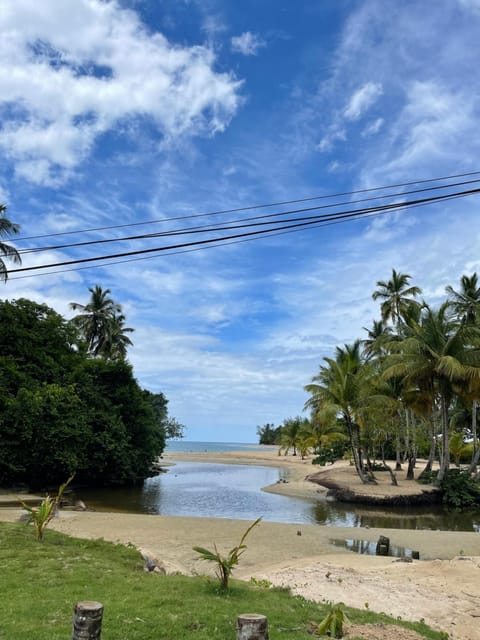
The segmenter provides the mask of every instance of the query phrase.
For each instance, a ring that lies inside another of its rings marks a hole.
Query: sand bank
[[[448,632],[453,640],[480,640],[480,533],[336,527],[316,525],[294,525],[262,522],[250,534],[247,549],[234,576],[245,580],[253,576],[290,588],[293,592],[315,600],[342,601],[348,605],[369,609],[412,620],[423,620],[432,627]],[[217,519],[64,511],[51,524],[52,528],[74,536],[132,544],[149,550],[163,561],[169,572],[179,571],[186,574],[208,573],[212,569],[191,550],[194,545],[210,547],[214,540],[220,550],[228,550],[237,543],[247,525],[246,521]],[[280,457],[271,451],[210,454],[168,454],[164,460],[199,460],[232,463],[280,466],[288,483],[275,485],[272,489],[287,495],[306,495],[325,499],[323,489],[303,479],[312,471],[310,461]],[[381,534],[389,537],[393,545],[420,551],[421,560],[410,563],[397,562],[392,558],[359,555],[335,546],[331,540],[362,540],[375,542]],[[0,509],[0,520],[15,521],[22,512],[17,509]]]

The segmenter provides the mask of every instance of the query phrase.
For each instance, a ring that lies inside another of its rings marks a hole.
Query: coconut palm
[[[450,304],[444,303],[437,312],[425,306],[420,322],[411,324],[405,331],[405,336],[400,342],[392,342],[390,346],[393,353],[386,360],[385,378],[400,377],[407,388],[415,387],[422,396],[427,395],[430,399],[433,417],[439,414],[441,426],[440,449],[440,467],[436,483],[441,482],[448,470],[450,460],[448,411],[455,394],[462,395],[474,384],[480,382],[480,329],[475,326],[456,323],[449,314]]]
[[[0,204],[0,238],[5,239],[12,235],[16,234],[20,231],[20,226],[10,221],[5,215],[7,208],[4,204]],[[17,249],[10,245],[0,241],[0,255],[10,260],[14,263],[19,264],[21,263],[21,258]],[[5,283],[8,279],[8,272],[4,260],[0,257],[0,280]]]
[[[453,308],[458,316],[464,323],[474,323],[480,315],[480,289],[477,274],[473,272],[472,276],[462,275],[460,282],[460,291],[455,291],[450,285],[445,288]]]
[[[462,275],[460,282],[460,291],[455,291],[450,285],[445,288],[453,308],[458,317],[463,323],[472,324],[478,322],[480,315],[480,289],[477,274],[473,272],[472,276]],[[478,395],[474,396],[471,402],[471,425],[473,440],[472,453],[471,472],[475,471],[480,455],[480,451],[477,440],[477,421]]]
[[[319,374],[312,378],[312,383],[305,386],[305,390],[312,395],[304,407],[312,409],[316,412],[328,409],[333,410],[342,417],[348,435],[356,470],[363,483],[370,481],[363,467],[363,453],[360,438],[360,431],[361,413],[363,404],[361,395],[362,383],[366,365],[362,363],[360,352],[360,339],[351,345],[346,345],[342,348],[336,347],[336,358],[324,358],[326,365],[321,366]]]
[[[293,448],[293,456],[297,456],[297,448],[301,439],[302,431],[308,426],[308,419],[297,416],[298,417],[285,419],[282,425],[280,435],[280,450],[283,450],[286,457],[290,448]]]
[[[127,353],[127,347],[133,344],[131,340],[126,334],[134,331],[134,329],[125,326],[125,316],[121,313],[113,313],[107,324],[107,332],[101,346],[98,351],[98,355],[100,355],[107,359],[116,360],[125,360]]]
[[[392,276],[390,280],[386,281],[377,281],[377,285],[378,289],[371,295],[374,300],[381,299],[381,317],[384,322],[391,320],[393,324],[397,327],[410,306],[419,304],[413,298],[421,294],[421,288],[414,286],[408,286],[411,276],[407,274],[403,274],[392,268]]]
[[[338,441],[347,441],[348,439],[343,430],[343,425],[337,418],[337,412],[335,408],[330,406],[312,413],[309,425],[303,432],[309,437],[310,446],[317,449],[330,446]]]
[[[111,327],[112,319],[115,315],[121,313],[121,309],[120,305],[116,304],[110,296],[110,289],[103,289],[98,284],[94,287],[89,289],[91,294],[90,301],[85,305],[73,302],[70,306],[72,310],[81,310],[80,314],[74,317],[73,321],[80,330],[87,343],[89,352],[95,356],[101,354],[108,339],[109,333]]]
[[[367,359],[382,355],[384,350],[382,345],[387,340],[391,340],[392,334],[392,329],[386,325],[386,323],[382,320],[374,320],[371,328],[363,327],[366,332],[367,330],[368,338],[362,341],[364,354]]]

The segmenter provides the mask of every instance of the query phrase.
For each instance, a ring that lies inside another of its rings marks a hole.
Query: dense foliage
[[[314,453],[313,463],[324,465],[348,454],[363,482],[376,482],[374,472],[380,468],[389,470],[395,483],[393,471],[385,460],[395,458],[397,471],[407,464],[407,479],[413,479],[418,456],[426,458],[427,462],[418,479],[435,483],[443,489],[444,502],[450,506],[467,508],[480,503],[479,476],[480,444],[477,427],[480,396],[480,289],[477,274],[461,276],[459,291],[448,285],[446,301],[436,309],[417,299],[421,292],[418,286],[410,286],[410,276],[393,270],[390,280],[379,281],[372,297],[380,302],[380,318],[374,321],[365,338],[336,348],[332,357],[325,357],[318,373],[304,389],[311,394],[305,408],[310,409],[310,418],[289,418],[276,428],[272,423],[256,428],[261,444],[278,444],[282,452]],[[467,467],[460,474],[450,468],[452,464]]]
[[[444,478],[441,485],[443,503],[448,507],[456,509],[464,509],[470,507],[477,507],[480,503],[480,483],[474,479],[468,471],[457,469],[451,469]]]
[[[380,319],[374,321],[367,338],[337,348],[332,357],[326,357],[318,373],[305,388],[312,395],[305,405],[311,410],[311,423],[318,429],[332,429],[335,423],[348,439],[350,452],[359,477],[365,482],[374,482],[375,459],[380,459],[385,465],[385,459],[393,453],[399,470],[404,462],[408,462],[408,477],[413,478],[416,457],[421,454],[428,459],[423,475],[434,478],[436,484],[443,487],[446,503],[467,506],[480,503],[477,486],[471,478],[476,472],[480,454],[477,426],[478,402],[480,398],[480,289],[476,274],[462,277],[459,291],[447,286],[447,299],[436,309],[417,299],[422,290],[410,284],[410,276],[393,271],[390,280],[378,282],[372,298],[380,300]],[[450,470],[452,460],[455,464],[468,463],[466,474],[457,475]],[[431,473],[435,459],[438,464],[438,471],[433,477]]]
[[[0,302],[0,485],[24,483],[36,489],[59,484],[75,471],[75,483],[102,484],[123,484],[134,483],[149,475],[153,460],[164,450],[166,429],[168,422],[167,401],[163,394],[151,394],[140,388],[133,374],[131,365],[123,358],[93,357],[75,321],[71,323],[47,306],[24,299]]]
[[[280,435],[281,431],[281,427],[275,427],[275,424],[267,423],[262,426],[257,426],[256,432],[259,438],[259,444],[266,445],[272,445],[279,444]]]

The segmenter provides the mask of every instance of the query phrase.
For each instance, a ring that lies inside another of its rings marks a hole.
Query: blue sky
[[[479,170],[480,0],[441,0],[437,2],[355,0],[118,0],[0,0],[0,201],[8,205],[10,218],[21,224],[23,237],[132,223],[329,194]],[[195,252],[157,256],[147,260],[18,279],[13,273],[2,294],[9,298],[26,297],[46,303],[70,318],[69,301],[87,302],[89,286],[109,287],[136,331],[130,357],[141,385],[168,395],[171,413],[186,425],[189,440],[255,441],[255,426],[301,413],[306,397],[303,388],[335,346],[362,336],[379,311],[371,296],[377,280],[388,278],[393,268],[410,274],[430,304],[439,303],[447,284],[457,285],[462,274],[480,270],[478,196],[373,218]],[[151,239],[75,249],[64,248],[23,257],[24,267],[153,246]],[[162,228],[162,224],[90,233],[88,239],[104,239]],[[83,235],[18,241],[18,249],[87,238]]]

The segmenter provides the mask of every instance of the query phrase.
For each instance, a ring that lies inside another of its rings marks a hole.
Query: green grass
[[[97,600],[105,604],[102,640],[227,640],[236,638],[235,622],[239,613],[260,613],[268,616],[271,640],[311,639],[308,629],[311,621],[320,622],[328,608],[291,595],[285,590],[264,588],[234,580],[227,594],[220,591],[216,582],[205,577],[165,576],[144,573],[140,554],[133,549],[101,541],[90,541],[73,538],[48,530],[43,543],[35,542],[32,528],[21,524],[0,523],[0,580],[2,599],[0,610],[0,640],[66,640],[70,638],[74,603],[81,600]],[[440,640],[441,636],[421,623],[401,623],[385,616],[347,608],[346,612],[352,623],[380,622],[405,625],[431,640]]]

